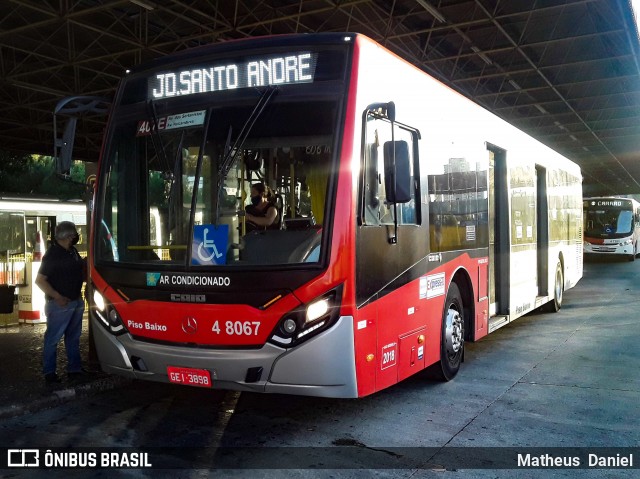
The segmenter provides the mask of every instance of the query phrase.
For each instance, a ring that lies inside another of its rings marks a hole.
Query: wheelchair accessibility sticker
[[[207,225],[194,225],[191,265],[222,265],[226,264],[226,256],[228,240],[228,225],[221,225],[217,226],[209,224]]]

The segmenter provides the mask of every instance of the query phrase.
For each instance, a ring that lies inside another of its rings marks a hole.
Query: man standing
[[[57,383],[61,381],[56,372],[57,344],[63,336],[68,360],[67,371],[69,378],[79,377],[82,373],[80,350],[80,341],[84,303],[81,293],[85,270],[84,261],[79,255],[74,245],[78,242],[79,236],[74,223],[65,220],[55,227],[55,240],[44,255],[35,283],[45,294],[45,312],[47,320],[47,327],[44,338],[43,365],[43,373],[47,383]]]

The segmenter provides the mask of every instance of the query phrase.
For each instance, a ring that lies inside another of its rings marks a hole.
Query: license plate
[[[167,371],[169,381],[173,383],[194,386],[211,388],[212,386],[210,371],[202,369],[188,368],[168,366]]]

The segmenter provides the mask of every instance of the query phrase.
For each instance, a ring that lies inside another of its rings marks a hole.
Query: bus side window
[[[362,218],[365,225],[393,225],[395,212],[398,214],[398,224],[418,224],[418,219],[417,205],[416,198],[420,198],[417,192],[416,172],[414,152],[416,133],[404,128],[393,126],[385,120],[369,116],[367,120],[366,141],[364,145],[364,155],[362,195]],[[405,158],[408,156],[410,171],[410,201],[394,204],[386,199],[388,195],[386,190],[391,178],[386,178],[383,149],[385,144],[388,149],[392,144],[392,137],[394,145],[404,145]]]

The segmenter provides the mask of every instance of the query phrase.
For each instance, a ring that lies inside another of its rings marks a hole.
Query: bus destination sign
[[[195,94],[255,87],[260,87],[313,82],[318,53],[303,52],[299,53],[248,59],[240,62],[191,67],[160,73],[149,79],[148,88],[148,99],[161,99]]]
[[[594,206],[604,206],[617,207],[621,207],[624,205],[630,205],[629,201],[624,202],[624,204],[622,200],[600,200],[596,201],[593,201],[592,204]]]

